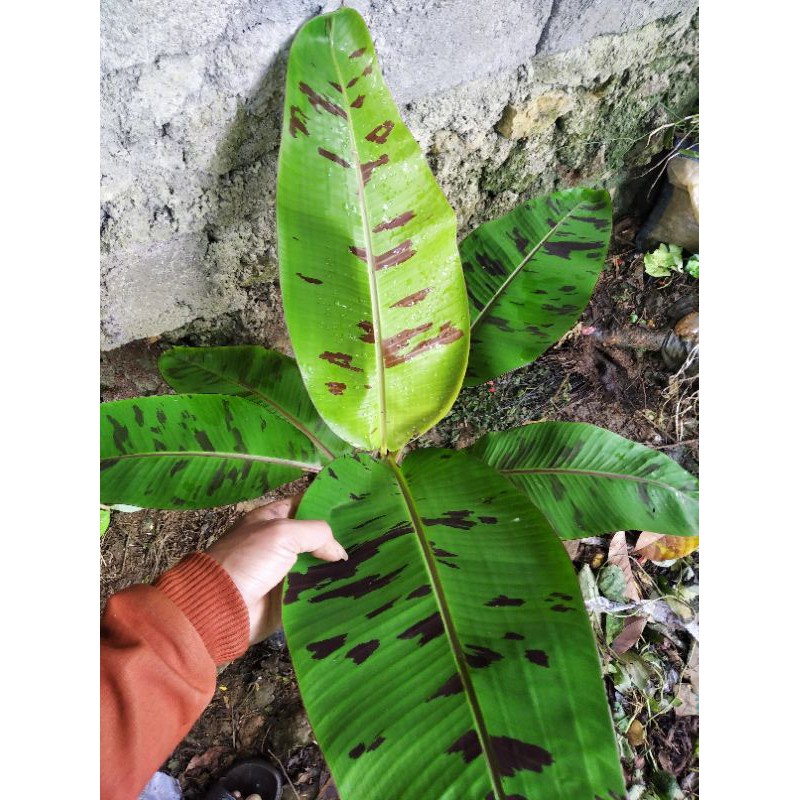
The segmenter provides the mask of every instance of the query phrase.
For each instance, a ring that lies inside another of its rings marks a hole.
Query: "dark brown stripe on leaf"
[[[544,252],[555,257],[569,259],[573,253],[584,251],[600,250],[603,246],[603,242],[594,242],[554,241],[550,240],[543,245]]]
[[[382,736],[378,736],[367,748],[368,751],[373,751],[377,749],[385,742],[385,738]]]
[[[423,584],[411,592],[405,597],[408,599],[412,599],[422,597],[427,595],[431,593],[432,589],[430,584],[426,583],[427,584]]]
[[[346,84],[346,88],[352,88],[358,81],[360,76],[357,76],[353,78]]]
[[[386,142],[394,127],[394,122],[390,120],[386,120],[377,126],[365,136],[366,140],[374,143],[381,144]]]
[[[351,53],[349,57],[350,59],[354,59],[360,57],[366,52],[366,48],[364,47],[356,50]]]
[[[479,669],[488,667],[493,663],[503,659],[503,655],[483,646],[466,644],[466,647],[473,652],[465,653],[465,659],[468,665],[475,669]]]
[[[508,737],[499,737],[491,736],[491,745],[495,755],[499,773],[505,777],[512,777],[518,771],[529,771],[542,772],[543,768],[552,764],[553,760],[551,753],[541,747]]]
[[[408,260],[414,256],[416,252],[413,248],[411,239],[407,239],[402,242],[390,250],[378,255],[375,260],[375,270],[378,271],[400,264]]]
[[[361,108],[365,99],[365,95],[360,95],[350,104],[352,108],[357,108],[355,109]]]
[[[305,124],[308,120],[308,116],[300,107],[292,105],[290,109],[290,114],[289,131],[292,137],[296,138],[298,131],[307,137],[309,134]]]
[[[361,543],[348,551],[349,560],[318,564],[310,567],[306,573],[289,572],[288,583],[284,598],[285,603],[295,602],[303,591],[326,587],[335,582],[349,579],[354,577],[359,566],[376,555],[383,544],[413,532],[413,528],[407,523],[399,523],[379,536]],[[328,468],[327,475],[334,479],[339,479],[334,470]],[[381,518],[377,517],[372,520],[367,520],[368,524]],[[354,529],[365,526],[363,523]],[[391,602],[398,601],[399,597]]]
[[[415,217],[415,213],[412,211],[407,211],[390,220],[386,221],[380,223],[373,228],[373,233],[378,233],[384,231],[401,227]]]
[[[296,275],[306,282],[311,284],[318,285],[324,284],[323,281],[317,278],[306,276],[299,272],[297,272]]]
[[[346,639],[347,634],[342,634],[330,638],[309,644],[307,648],[312,654],[312,658],[316,660],[320,660],[325,658],[343,646]]]
[[[350,751],[348,755],[352,759],[356,759],[360,757],[365,751],[367,747],[362,743],[360,743]]]
[[[351,164],[339,156],[321,147],[318,148],[318,153],[329,160],[345,168],[350,168]]]
[[[346,653],[346,657],[354,661],[355,664],[359,665],[369,658],[378,648],[380,644],[379,640],[372,640],[367,642],[359,644]]]
[[[525,600],[518,598],[510,598],[504,595],[500,595],[484,604],[489,607],[516,606],[520,606],[524,604]]]
[[[495,276],[502,277],[506,276],[507,271],[503,265],[499,260],[491,258],[490,256],[484,253],[476,252],[475,255],[475,259],[488,274]]]
[[[428,617],[416,623],[396,637],[402,639],[412,639],[417,636],[421,637],[417,645],[422,646],[434,639],[444,634],[444,628],[442,618],[439,612],[437,611]]]
[[[308,97],[311,104],[318,113],[320,108],[336,116],[338,116],[346,120],[347,116],[346,111],[336,104],[331,102],[316,92],[309,86],[301,81],[298,88]]]
[[[523,640],[524,636],[520,634],[515,632],[510,631],[505,634],[503,638],[507,640]]]
[[[343,585],[336,589],[315,596],[310,599],[310,603],[322,602],[337,598],[346,598],[359,599],[390,584],[405,568],[405,564],[396,570],[382,576],[376,575],[370,575],[362,579]]]
[[[362,72],[362,76],[366,77],[367,76],[371,74],[373,70],[372,64],[371,63],[366,66]]]
[[[519,230],[516,226],[510,233],[507,232],[508,237],[512,240],[519,253],[523,255],[527,252],[530,242]]]
[[[469,730],[453,743],[446,751],[447,754],[461,754],[463,758],[464,762],[468,764],[481,754],[481,745],[477,733],[473,730]]]
[[[331,352],[327,351],[320,354],[319,358],[327,361],[335,365],[354,372],[363,372],[363,369],[352,365],[353,355],[339,352]]]
[[[381,606],[366,614],[366,618],[371,619],[392,608],[399,599],[398,597]]]
[[[369,162],[363,163],[360,166],[362,176],[362,180],[364,184],[368,183],[374,170],[379,167],[389,163],[389,158],[388,154],[382,154],[378,159]]]
[[[410,307],[424,300],[431,290],[432,287],[427,287],[403,298],[392,304],[389,306],[393,308],[398,307]]]
[[[334,89],[340,93],[344,92],[343,91],[342,87],[339,83],[331,81],[329,81],[329,83]]]
[[[441,525],[462,530],[468,530],[477,524],[473,521],[467,518],[474,513],[470,510],[445,511],[443,516],[438,518],[422,518],[423,523],[427,525]]]
[[[358,338],[365,343],[375,343],[374,328],[373,323],[369,321],[360,321],[357,326],[365,333]]]
[[[326,386],[331,394],[336,395],[342,395],[347,387],[346,383],[336,382],[326,382]]]
[[[366,263],[367,263],[367,254],[366,249],[353,245],[349,247],[350,252]]]
[[[459,693],[464,690],[462,681],[458,673],[455,673],[429,697],[425,700],[428,702],[438,697],[442,697],[451,696]]]
[[[549,667],[549,663],[547,653],[541,650],[525,650],[525,656],[530,662],[543,667]]]
[[[400,348],[387,348],[385,340],[384,345],[384,364],[388,369],[408,361],[417,356],[437,346],[443,346],[451,343],[459,339],[464,335],[462,330],[455,328],[449,321],[440,326],[438,334],[417,344],[404,354],[399,352]],[[430,327],[430,323],[425,326],[426,330]]]

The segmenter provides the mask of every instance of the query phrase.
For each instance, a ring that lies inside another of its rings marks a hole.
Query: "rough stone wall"
[[[104,349],[167,333],[217,341],[231,339],[280,343],[274,201],[286,58],[292,37],[304,20],[342,4],[289,0],[102,0],[101,116],[101,342]],[[360,10],[371,30],[384,74],[408,126],[421,145],[457,215],[461,235],[530,196],[574,185],[604,185],[616,193],[617,207],[625,207],[626,193],[617,191],[661,146],[647,139],[648,132],[697,108],[697,0],[357,0],[345,3]]]

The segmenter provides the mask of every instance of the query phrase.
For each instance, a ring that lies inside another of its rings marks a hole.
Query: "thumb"
[[[321,520],[290,520],[282,521],[281,525],[291,530],[291,537],[295,554],[310,553],[317,558],[332,562],[340,560],[348,560],[347,553],[340,543],[333,537],[333,533],[328,523]]]

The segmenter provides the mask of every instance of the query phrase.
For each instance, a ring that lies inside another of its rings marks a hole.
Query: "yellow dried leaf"
[[[668,536],[655,534],[647,532],[642,532],[636,544],[634,550],[642,559],[660,562],[685,557],[699,548],[699,537],[693,536]]]
[[[627,737],[630,744],[635,747],[643,745],[645,741],[646,735],[645,728],[639,720],[634,719],[629,726],[627,733]]]

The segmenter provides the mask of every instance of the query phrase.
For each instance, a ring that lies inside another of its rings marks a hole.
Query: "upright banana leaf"
[[[304,703],[343,800],[374,798],[415,798],[419,800],[561,800],[622,798],[624,787],[593,636],[569,558],[544,518],[525,498],[487,466],[463,453],[418,449],[398,467],[362,455],[339,458],[323,470],[307,492],[297,517],[328,519],[350,560],[327,565],[302,556],[286,582],[283,619]]]
[[[347,8],[308,21],[296,36],[288,63],[284,125],[280,152],[277,206],[281,283],[287,323],[298,362],[312,401],[333,431],[353,445],[383,452],[397,450],[415,435],[428,429],[449,410],[461,385],[468,353],[468,311],[465,286],[457,251],[455,217],[397,109],[382,78],[368,30],[358,13]]]
[[[101,438],[101,502],[106,505],[129,504],[150,508],[173,509],[208,508],[257,497],[300,476],[303,470],[319,470],[319,455],[306,437],[283,419],[242,398],[219,395],[174,395],[146,397],[103,403],[100,408]]]
[[[472,344],[465,385],[475,385],[532,362],[572,327],[588,303],[604,262],[610,237],[612,209],[608,192],[580,188],[525,202],[505,216],[480,226],[462,242],[460,249],[469,296]]]
[[[698,533],[698,485],[696,479],[667,456],[601,428],[585,423],[541,422],[503,432],[488,434],[470,448],[470,452],[492,466],[526,494],[545,515],[558,534],[565,540],[626,529],[642,529],[658,533],[691,536]]]
[[[159,360],[159,370],[169,385],[178,393],[223,394],[244,397],[278,414],[307,437],[326,461],[352,449],[325,425],[308,397],[297,365],[291,358],[258,346],[232,346],[228,347],[175,347],[163,353]]]

